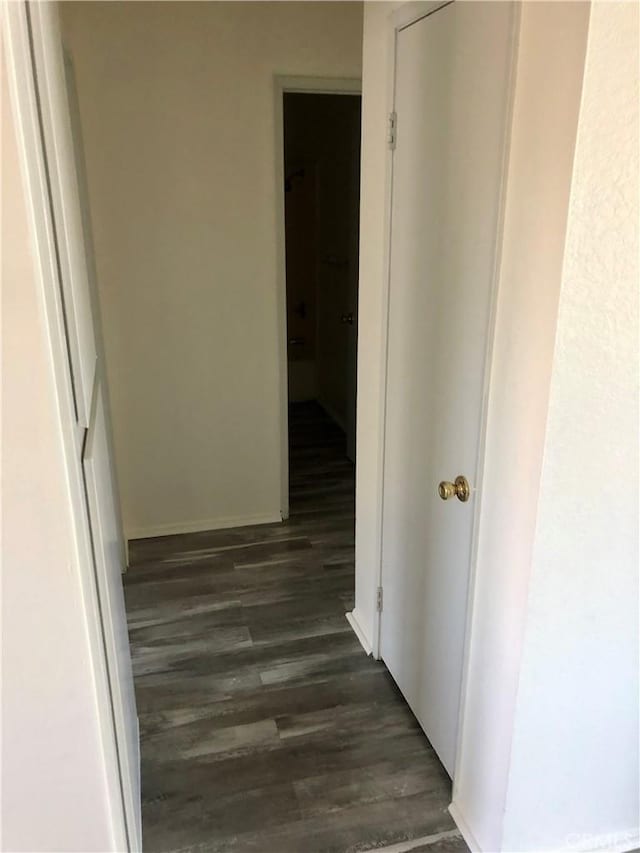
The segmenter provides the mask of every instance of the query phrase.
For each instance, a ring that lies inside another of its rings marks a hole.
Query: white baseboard
[[[224,529],[274,523],[283,521],[279,512],[244,516],[219,517],[189,522],[189,521],[177,523],[127,529],[125,535],[127,540],[150,538],[172,535]]]
[[[448,810],[463,838],[472,853],[482,853],[482,849],[470,829],[457,804],[453,802],[449,805]]]
[[[618,853],[626,853],[640,848],[640,828],[636,827],[630,830],[595,835],[576,833],[567,837],[564,842],[546,850],[540,853],[558,853],[563,850],[567,853]],[[482,853],[482,849],[470,829],[457,804],[453,801],[448,809],[465,842],[473,853]]]
[[[367,639],[365,634],[358,622],[355,609],[354,610],[346,613],[346,618],[355,634],[361,644],[367,655],[371,655],[372,651],[372,647]]]

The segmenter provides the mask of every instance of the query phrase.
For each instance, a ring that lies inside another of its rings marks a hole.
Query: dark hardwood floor
[[[314,403],[291,408],[291,517],[286,523],[133,541],[125,587],[141,731],[144,850],[152,851],[255,851],[259,853],[302,853],[364,851],[435,836],[423,849],[443,853],[466,850],[447,811],[451,783],[383,664],[366,656],[344,617],[354,603],[354,467],[345,457],[344,435]]]

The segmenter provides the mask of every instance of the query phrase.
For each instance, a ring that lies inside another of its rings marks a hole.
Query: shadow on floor
[[[259,853],[303,853],[363,851],[455,830],[448,812],[450,781],[383,664],[366,656],[344,617],[354,603],[354,467],[345,455],[344,436],[316,404],[304,404],[291,410],[290,498],[291,518],[285,523],[132,541],[125,590],[141,733],[144,849],[148,851],[255,851]],[[427,848],[433,852],[467,850],[459,837],[444,837]]]

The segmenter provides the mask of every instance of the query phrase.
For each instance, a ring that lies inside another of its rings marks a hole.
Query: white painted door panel
[[[464,3],[454,2],[398,32],[395,100],[397,139],[393,167],[388,369],[384,481],[382,575],[385,602],[381,620],[381,655],[451,776],[454,770],[475,494],[468,503],[438,499],[438,481],[464,474],[474,488],[478,462],[486,350],[493,281],[507,115],[512,36],[512,4],[486,2]]]
[[[81,211],[78,194],[78,185],[58,11],[56,2],[28,3],[33,41],[34,62],[40,99],[40,106],[58,251],[58,259],[77,421],[85,429],[89,424],[97,355]]]
[[[141,850],[140,767],[138,724],[122,579],[122,552],[119,528],[114,500],[108,437],[102,386],[98,381],[95,392],[95,405],[90,428],[87,437],[83,462],[87,492],[98,587],[115,725],[118,732],[118,754],[123,782],[123,792],[130,846],[131,850]]]
[[[56,2],[33,2],[27,4],[40,118],[54,231],[67,344],[77,423],[78,460],[82,465],[87,496],[96,581],[120,774],[120,786],[130,850],[141,850],[141,822],[139,734],[122,581],[124,550],[108,427],[103,357],[97,346],[98,304],[93,288],[87,208],[83,191],[79,134],[74,132],[74,119],[79,124],[79,116],[72,113],[75,103],[70,96]]]
[[[105,405],[105,415],[110,452],[112,481],[114,486],[114,499],[123,559],[123,567],[127,562],[127,551],[125,545],[118,485],[110,411],[100,307],[97,284],[94,247],[91,223],[87,177],[85,162],[81,120],[79,108],[74,65],[71,56],[64,50],[64,62],[70,122],[77,179],[79,207],[84,237],[84,256],[87,266],[87,277],[95,334],[95,346],[97,354],[96,377],[100,374],[100,380],[103,386],[103,401]]]

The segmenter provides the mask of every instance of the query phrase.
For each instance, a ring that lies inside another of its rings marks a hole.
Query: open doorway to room
[[[305,508],[311,498],[308,487],[313,480],[313,503],[343,504],[353,526],[355,502],[354,466],[356,453],[357,333],[361,99],[360,92],[288,91],[283,91],[283,118],[284,237],[285,247],[287,396],[288,412],[289,507],[294,515]]]

